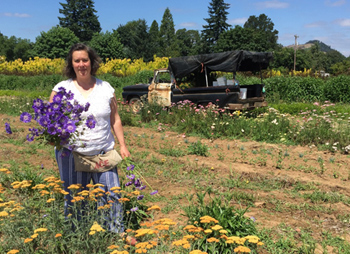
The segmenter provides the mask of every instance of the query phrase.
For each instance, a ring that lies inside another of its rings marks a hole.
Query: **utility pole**
[[[296,58],[297,44],[297,38],[300,36],[294,35],[295,39],[294,52],[294,73],[296,69]]]

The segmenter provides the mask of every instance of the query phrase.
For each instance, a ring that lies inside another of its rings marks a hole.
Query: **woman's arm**
[[[117,101],[115,95],[114,95],[111,101],[111,105],[110,103],[111,109],[111,114],[110,118],[111,122],[111,126],[116,136],[120,146],[120,153],[122,158],[129,157],[130,155],[130,153],[127,148],[125,142],[124,138],[124,134],[122,125],[120,117],[118,111]]]
[[[57,93],[58,92],[52,91],[50,96],[49,101],[50,103],[53,102],[53,98]]]

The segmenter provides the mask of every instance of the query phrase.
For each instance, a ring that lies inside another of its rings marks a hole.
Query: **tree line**
[[[204,19],[206,23],[201,31],[182,29],[175,30],[175,25],[169,8],[165,9],[160,25],[155,19],[149,27],[144,18],[130,21],[110,31],[102,32],[93,0],[66,0],[65,4],[60,2],[61,7],[58,12],[63,16],[58,17],[59,24],[47,31],[42,31],[33,43],[26,39],[5,36],[0,31],[0,56],[5,56],[7,61],[12,61],[20,58],[24,61],[34,57],[49,58],[65,58],[71,45],[77,42],[85,42],[96,50],[104,61],[117,58],[142,59],[147,62],[153,60],[154,56],[163,57],[172,57],[202,54],[235,50],[266,51],[274,51],[274,60],[271,65],[272,68],[288,72],[294,68],[294,56],[295,52],[293,48],[287,48],[277,43],[278,37],[278,31],[274,28],[274,24],[270,18],[264,14],[257,16],[250,16],[243,26],[237,25],[233,27],[227,23],[228,10],[231,5],[222,0],[213,0],[209,3],[208,10],[209,17]],[[324,71],[334,74],[349,74],[350,60],[336,50],[322,51],[322,43],[315,41],[310,49],[296,50],[295,70],[311,69],[315,71]]]

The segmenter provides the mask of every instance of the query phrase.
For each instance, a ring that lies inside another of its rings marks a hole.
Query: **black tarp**
[[[273,57],[271,52],[255,52],[239,50],[240,51],[232,51],[217,53],[206,54],[191,56],[180,57],[170,58],[169,63],[168,69],[174,74],[175,78],[181,78],[186,76],[191,73],[199,71],[204,72],[206,67],[206,72],[209,73],[212,71],[233,72],[234,73],[238,71],[257,71],[268,68],[269,63]]]

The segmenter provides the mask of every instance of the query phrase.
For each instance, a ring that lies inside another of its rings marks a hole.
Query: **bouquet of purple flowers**
[[[25,123],[30,123],[33,117],[40,126],[39,128],[29,128],[30,133],[28,134],[26,139],[30,142],[34,140],[35,137],[43,137],[46,141],[55,145],[58,149],[64,145],[69,145],[69,149],[74,150],[74,146],[72,144],[76,142],[80,133],[77,131],[77,127],[83,124],[84,120],[86,127],[91,129],[95,127],[96,122],[93,116],[91,115],[84,119],[83,120],[82,113],[88,111],[90,104],[88,103],[84,106],[80,105],[75,99],[73,102],[74,95],[71,91],[67,92],[65,88],[60,87],[58,93],[53,98],[53,102],[44,101],[40,99],[35,99],[32,106],[34,113],[34,118],[29,112],[23,112],[20,117],[20,120]]]

